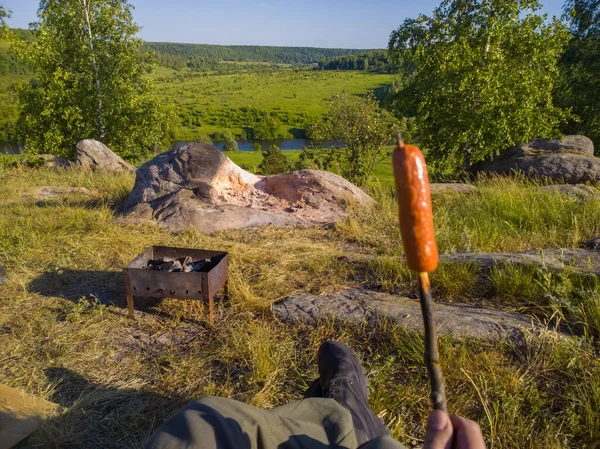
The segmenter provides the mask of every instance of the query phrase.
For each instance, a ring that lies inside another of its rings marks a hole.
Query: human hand
[[[425,440],[424,449],[485,449],[485,443],[479,426],[476,422],[454,415],[450,415],[438,410],[434,410],[431,414],[428,421]]]

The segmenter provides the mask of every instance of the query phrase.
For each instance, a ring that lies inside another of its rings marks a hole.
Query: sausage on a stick
[[[433,408],[447,412],[446,400],[444,384],[439,358],[436,331],[431,294],[430,282],[428,273],[435,270],[438,265],[438,252],[434,234],[430,189],[427,169],[423,155],[418,147],[405,144],[400,136],[398,147],[394,150],[392,159],[395,177],[401,235],[406,255],[407,264],[409,268],[419,274],[420,294],[420,301],[424,323],[425,337],[425,361],[429,375]]]

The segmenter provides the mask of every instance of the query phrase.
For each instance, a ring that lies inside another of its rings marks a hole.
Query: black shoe
[[[365,373],[355,353],[345,344],[335,341],[329,341],[322,344],[318,352],[318,366],[323,397],[334,399],[341,405],[350,411],[353,421],[357,441],[359,446],[377,437],[384,435],[389,435],[389,431],[384,425],[381,419],[377,417],[370,407],[368,401],[369,392]]]
[[[306,391],[304,394],[304,398],[324,398],[323,393],[319,377],[311,382]]]

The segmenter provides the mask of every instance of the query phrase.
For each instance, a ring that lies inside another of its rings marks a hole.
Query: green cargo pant
[[[152,437],[145,449],[324,449],[328,448],[345,449],[357,449],[357,444],[350,412],[332,399],[318,398],[308,398],[266,411],[234,400],[214,397],[208,397],[190,403],[169,419]],[[360,449],[406,449],[402,445],[388,436],[383,436],[362,445]]]

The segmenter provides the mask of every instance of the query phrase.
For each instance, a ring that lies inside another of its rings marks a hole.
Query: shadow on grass
[[[126,197],[120,198],[121,197],[109,198],[96,198],[82,199],[70,198],[51,198],[44,200],[36,200],[32,203],[38,208],[46,208],[67,207],[89,209],[93,210],[102,208],[103,207],[107,207],[113,211],[118,212],[121,206],[127,198]]]
[[[75,371],[63,368],[49,368],[44,371],[49,383],[56,385],[50,400],[60,405],[62,409],[58,416],[43,421],[35,433],[17,447],[22,449],[29,448],[57,449],[66,447],[91,449],[108,448],[141,448],[158,428],[187,403],[185,416],[179,415],[162,427],[161,433],[172,441],[189,439],[198,443],[198,431],[192,432],[190,427],[195,421],[189,417],[196,414],[195,424],[207,430],[206,439],[209,443],[216,436],[216,447],[220,448],[224,442],[229,442],[226,447],[251,449],[250,438],[236,419],[223,417],[219,411],[199,402],[189,402],[194,399],[175,395],[170,396],[134,388],[115,388],[91,382]],[[277,446],[282,449],[292,447],[308,447],[323,449],[331,447],[303,434],[289,436],[289,440]]]
[[[72,270],[64,267],[44,273],[30,282],[27,287],[29,292],[48,297],[58,297],[77,303],[83,298],[95,299],[101,304],[118,307],[124,310],[127,306],[123,272],[119,271],[93,270]],[[136,312],[143,312],[167,319],[172,319],[175,317],[169,313],[155,309],[162,302],[163,298],[136,296],[134,299]],[[179,318],[183,321],[201,325],[200,321],[189,318]],[[220,294],[216,299],[220,302],[225,300]]]
[[[58,416],[45,420],[31,437],[19,445],[20,448],[62,448],[66,447],[79,448],[124,448],[141,447],[153,432],[172,414],[190,400],[177,395],[169,396],[134,388],[114,388],[90,382],[76,372],[62,368],[49,368],[44,371],[49,382],[57,385],[50,400],[60,405],[64,409]]]
[[[125,289],[123,273],[119,271],[89,270],[73,270],[65,268],[60,268],[55,270],[46,272],[30,282],[28,286],[29,292],[49,297],[60,297],[75,302],[84,297],[94,297],[102,304],[126,307]]]

